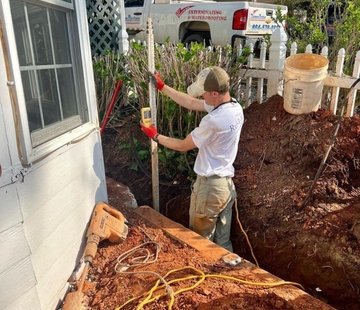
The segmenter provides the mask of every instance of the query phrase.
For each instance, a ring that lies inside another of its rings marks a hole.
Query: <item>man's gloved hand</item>
[[[150,139],[154,139],[154,137],[157,137],[159,135],[157,131],[157,128],[153,125],[152,125],[148,127],[145,126],[141,123],[140,122],[141,129]]]
[[[165,84],[161,77],[159,72],[155,72],[153,75],[154,79],[155,79],[156,87],[159,91],[162,91],[163,87],[164,89]]]

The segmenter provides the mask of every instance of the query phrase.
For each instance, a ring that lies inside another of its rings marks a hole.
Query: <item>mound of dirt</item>
[[[234,180],[238,194],[237,208],[240,221],[248,236],[255,256],[262,268],[284,279],[301,283],[309,293],[339,309],[359,309],[360,303],[360,116],[341,119],[336,138],[334,134],[337,130],[339,119],[323,109],[307,115],[291,115],[283,110],[283,97],[274,96],[262,104],[254,103],[244,111],[245,121],[240,141],[238,155],[235,163],[236,173]],[[150,171],[137,173],[129,169],[129,164],[134,158],[117,147],[122,143],[128,143],[130,133],[142,135],[136,122],[128,122],[118,129],[116,135],[106,135],[103,142],[107,175],[128,186],[140,205],[152,205]],[[187,227],[190,187],[185,178],[181,186],[160,185],[160,208],[161,213]],[[232,237],[235,252],[250,261],[255,262],[247,242],[236,219],[237,214],[234,209]]]
[[[245,122],[241,137],[238,156],[235,165],[236,171],[235,182],[238,193],[238,207],[241,221],[249,235],[255,255],[261,267],[281,277],[302,283],[309,292],[340,309],[358,309],[360,302],[360,234],[360,116],[340,119],[324,110],[305,115],[291,115],[283,110],[283,98],[276,95],[263,104],[253,103],[245,112]],[[248,248],[239,228],[233,224],[233,240],[238,253],[250,258]],[[333,139],[340,120],[339,131]]]

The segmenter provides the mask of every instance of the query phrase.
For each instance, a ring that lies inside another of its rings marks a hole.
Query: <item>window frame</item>
[[[59,8],[73,11],[71,14],[73,31],[69,38],[72,57],[72,62],[74,65],[74,75],[78,81],[75,85],[77,96],[82,102],[78,104],[83,106],[83,110],[86,115],[84,123],[73,129],[69,129],[61,135],[52,138],[48,141],[34,147],[32,145],[32,140],[29,128],[25,99],[18,56],[10,6],[10,0],[2,0],[0,4],[1,25],[7,49],[9,62],[9,69],[11,77],[8,82],[9,90],[12,94],[12,101],[15,127],[18,143],[19,158],[24,166],[30,166],[53,152],[86,136],[91,132],[98,129],[98,118],[96,104],[96,94],[93,76],[92,61],[87,22],[86,4],[81,1],[73,1],[70,3],[60,0],[25,0],[29,3],[51,5],[55,8]],[[76,53],[73,49],[77,46],[82,53]]]

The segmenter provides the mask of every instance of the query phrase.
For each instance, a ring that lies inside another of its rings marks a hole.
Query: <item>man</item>
[[[232,211],[232,206],[236,198],[236,191],[232,178],[234,174],[233,162],[236,158],[241,129],[244,121],[242,108],[238,102],[230,96],[229,90],[230,84],[227,72],[219,67],[215,66],[206,68],[199,73],[195,82],[187,88],[187,94],[176,90],[165,84],[158,73],[154,74],[157,89],[183,107],[191,110],[209,112],[202,119],[199,125],[183,140],[159,134],[154,126],[146,127],[141,124],[142,131],[150,138],[168,148],[182,152],[198,148],[198,152],[194,167],[197,177],[192,190],[189,214],[189,228],[232,252],[232,244],[230,238]]]

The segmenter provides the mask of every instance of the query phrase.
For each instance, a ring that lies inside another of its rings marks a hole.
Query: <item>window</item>
[[[73,129],[88,121],[88,116],[86,112],[86,101],[84,97],[84,84],[79,76],[80,66],[78,61],[73,52],[81,49],[76,45],[78,41],[76,36],[74,16],[74,10],[69,8],[71,0],[56,1],[56,6],[44,1],[33,2],[22,0],[11,0],[10,4],[21,75],[32,147],[36,147]]]
[[[144,4],[144,0],[125,0],[125,7],[142,7]]]

